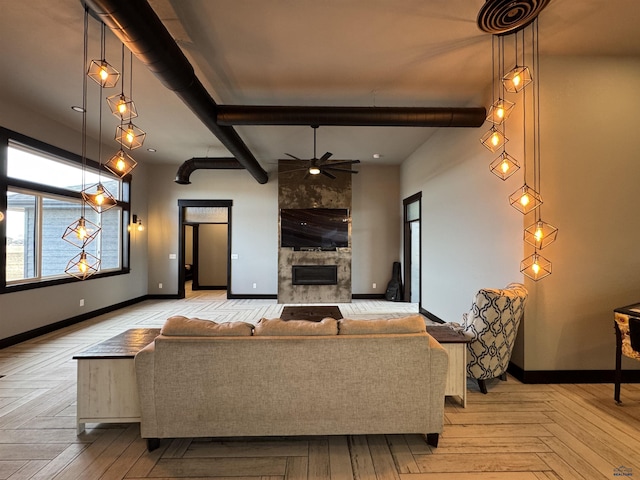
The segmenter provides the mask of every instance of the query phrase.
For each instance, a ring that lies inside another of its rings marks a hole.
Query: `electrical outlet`
[[[85,301],[84,299],[80,299],[79,302],[79,306],[82,307],[85,305]]]
[[[376,289],[377,288],[377,284],[375,283],[373,283],[372,286],[373,289]]]
[[[162,289],[163,288],[163,284],[161,283],[159,283],[158,286],[159,289]]]
[[[256,289],[257,287],[257,283],[253,283],[252,286],[253,289]]]

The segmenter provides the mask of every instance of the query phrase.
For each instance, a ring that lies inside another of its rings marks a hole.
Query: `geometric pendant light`
[[[513,93],[519,92],[532,82],[531,74],[529,68],[525,66],[515,66],[513,69],[505,74],[502,81],[506,91]]]
[[[96,238],[101,230],[99,226],[81,216],[79,219],[67,227],[65,232],[62,237],[66,241],[77,247],[82,249]]]
[[[481,140],[482,145],[494,153],[499,150],[502,146],[508,142],[508,140],[503,133],[496,129],[493,125],[490,130],[484,134]]]
[[[486,120],[496,125],[500,125],[509,117],[515,106],[513,102],[500,98],[499,97],[492,105],[489,110]]]
[[[145,132],[130,122],[126,126],[122,124],[117,127],[115,136],[115,140],[127,148],[132,150],[140,147],[143,145],[146,134]]]
[[[81,192],[84,201],[94,210],[98,213],[102,213],[117,205],[117,202],[114,196],[100,183],[98,183],[87,188]]]
[[[110,158],[105,164],[105,167],[113,173],[119,176],[119,177],[123,177],[129,173],[133,170],[138,163],[122,149],[120,149],[117,153]]]
[[[542,249],[555,241],[558,233],[558,229],[552,225],[545,222],[539,219],[533,224],[526,228],[524,232],[524,241],[538,249]]]
[[[552,266],[550,261],[535,251],[532,255],[528,257],[521,262],[520,271],[525,275],[535,281],[539,280],[551,274],[552,272]]]
[[[501,155],[494,160],[490,165],[490,171],[501,179],[505,180],[515,173],[521,168],[517,160],[505,151],[503,151]]]
[[[65,273],[80,279],[83,280],[98,272],[100,267],[101,261],[96,257],[82,250],[83,251],[69,261],[65,269]]]
[[[543,203],[540,194],[527,185],[526,184],[511,194],[509,198],[510,205],[519,211],[523,214],[527,214],[537,208]]]

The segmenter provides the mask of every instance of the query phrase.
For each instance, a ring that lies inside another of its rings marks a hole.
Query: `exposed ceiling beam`
[[[338,126],[388,126],[411,127],[479,127],[484,123],[487,110],[483,107],[461,108],[392,107],[338,107],[316,106],[266,106],[218,105],[217,112],[217,124],[222,125],[298,125],[321,126],[325,125]]]

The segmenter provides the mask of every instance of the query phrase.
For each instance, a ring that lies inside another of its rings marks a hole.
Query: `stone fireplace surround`
[[[349,247],[338,248],[334,251],[296,251],[292,248],[279,248],[278,263],[278,303],[350,303],[352,298],[351,277],[351,224],[349,224]],[[310,175],[304,179],[308,162],[292,160],[280,160],[278,171],[278,195],[279,209],[286,208],[348,208],[351,216],[352,190],[352,174],[337,174],[337,179],[331,179],[323,175]],[[302,267],[335,267],[336,279],[332,284],[309,281],[300,284],[293,281],[293,266]]]

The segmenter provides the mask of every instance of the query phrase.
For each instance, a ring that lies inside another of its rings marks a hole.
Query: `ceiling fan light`
[[[316,166],[311,166],[308,171],[309,174],[313,175],[317,175],[321,173],[321,169]]]

